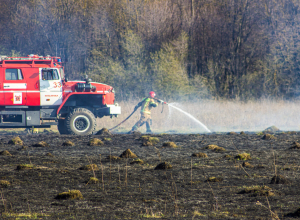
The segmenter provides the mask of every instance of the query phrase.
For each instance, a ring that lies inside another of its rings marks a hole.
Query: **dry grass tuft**
[[[130,149],[128,149],[124,151],[120,156],[120,158],[137,158],[137,155],[133,153]]]
[[[56,199],[83,199],[83,197],[80,191],[78,190],[70,190],[67,192],[63,192],[58,194],[55,198]]]
[[[274,136],[275,135],[270,134],[266,134],[261,138],[264,140],[278,139]]]
[[[192,219],[196,218],[194,217],[205,216],[198,211],[196,209],[193,213],[193,218]]]
[[[270,187],[266,186],[252,186],[248,187],[245,187],[244,190],[241,191],[240,194],[252,194],[252,196],[274,196],[275,194],[274,192]]]
[[[96,138],[93,138],[89,141],[88,145],[91,146],[100,146],[104,144],[100,139]]]
[[[128,134],[135,135],[137,135],[138,136],[142,134],[140,131],[129,131]]]
[[[103,128],[97,132],[96,135],[111,135],[111,133],[107,128]]]
[[[93,171],[94,170],[99,170],[98,166],[95,164],[88,164],[90,165],[86,165],[79,168],[81,170]]]
[[[0,180],[0,186],[4,188],[5,187],[7,187],[11,185],[11,183],[9,181],[5,180]]]
[[[262,164],[258,164],[258,165],[254,167],[257,169],[261,169],[268,168],[266,166]]]
[[[220,152],[227,151],[222,147],[220,147],[216,145],[206,145],[208,146],[204,147],[204,149],[208,149],[213,151],[216,152]]]
[[[97,184],[99,181],[99,179],[95,177],[90,177],[89,182],[88,180],[87,184]]]
[[[54,155],[49,152],[45,154],[46,156],[50,157],[54,157]]]
[[[237,135],[237,133],[235,132],[231,132],[227,133],[227,135]]]
[[[28,146],[22,146],[22,147],[17,150],[21,150],[19,151],[23,150],[28,150]]]
[[[144,161],[138,158],[129,163],[132,164],[141,164],[139,165],[144,164]]]
[[[61,145],[66,146],[74,146],[75,144],[69,140],[66,141]]]
[[[110,155],[106,157],[106,159],[111,160],[117,160],[122,159],[120,157],[116,156],[114,156]]]
[[[22,170],[33,169],[34,167],[34,165],[32,164],[19,164],[16,169],[18,170]]]
[[[19,136],[17,136],[13,138],[8,142],[8,144],[17,145],[23,145],[23,141],[21,140]]]
[[[7,156],[12,156],[9,151],[5,150],[3,151],[2,152],[1,150],[0,155]]]
[[[210,177],[205,181],[208,182],[219,182],[223,181],[223,178],[219,177]]]
[[[50,215],[42,213],[36,213],[32,212],[26,213],[18,213],[4,212],[6,213],[2,213],[3,217],[5,216],[6,218],[11,219],[17,219],[15,220],[24,219],[44,219],[42,218],[38,218],[41,217],[50,217]]]
[[[141,139],[143,143],[141,144],[144,146],[153,146],[159,143],[159,138],[155,137],[147,136],[143,136],[139,139]]]
[[[288,149],[300,149],[300,144],[297,142],[293,142],[292,146]]]
[[[275,175],[271,180],[270,184],[289,184],[290,182],[287,178],[281,175]]]
[[[206,153],[198,152],[200,153],[194,153],[193,152],[192,157],[204,158],[207,158],[208,157]]]
[[[155,168],[155,170],[162,170],[171,169],[172,167],[172,165],[170,163],[165,162],[158,164]]]
[[[49,147],[49,144],[44,141],[40,141],[39,143],[32,145],[35,147]]]
[[[179,147],[173,142],[165,142],[165,144],[164,142],[162,146],[164,147],[175,148]]]
[[[248,162],[243,162],[242,166],[248,168],[254,168],[254,166]]]
[[[247,160],[251,159],[251,158],[250,154],[246,153],[240,153],[242,154],[238,154],[235,158],[235,159],[240,160]]]

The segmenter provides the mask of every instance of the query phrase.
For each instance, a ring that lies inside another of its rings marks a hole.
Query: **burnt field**
[[[25,135],[18,135],[23,143],[10,141],[17,135],[10,134],[0,135],[0,186],[1,190],[0,207],[1,219],[144,219],[148,218],[175,219],[292,219],[300,218],[300,161],[300,145],[296,143],[300,140],[300,133],[288,132],[286,133],[277,133],[272,136],[250,133],[209,134],[205,135],[199,134],[182,135],[178,134],[155,134],[146,136],[141,134],[123,134],[80,136],[59,135],[55,133],[48,133]],[[94,138],[102,140],[98,143]],[[121,154],[128,149],[127,154]]]

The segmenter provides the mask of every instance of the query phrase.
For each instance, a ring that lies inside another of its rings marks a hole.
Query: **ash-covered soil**
[[[7,144],[15,135],[0,135],[0,152],[7,151],[12,155],[0,155],[0,186],[1,190],[0,207],[1,219],[112,219],[141,219],[145,218],[180,219],[294,219],[300,216],[300,186],[299,181],[300,151],[294,142],[300,142],[300,132],[276,133],[273,138],[265,140],[262,135],[252,134],[194,134],[186,135],[174,134],[148,135],[159,139],[145,141],[141,134],[123,134],[80,136],[59,135],[54,133],[23,135],[19,135],[24,145]],[[79,190],[84,198],[74,199],[59,197],[59,193],[68,192],[72,190]],[[138,158],[119,158],[111,156],[120,156],[127,148],[136,154]],[[161,162],[167,162],[173,168],[164,170],[155,169]],[[102,140],[103,144],[99,146],[90,146],[89,141],[94,138]],[[244,160],[236,156],[243,153],[248,153],[251,159]],[[206,153],[207,157],[192,157],[192,153]],[[173,142],[179,147],[173,148],[168,145],[162,146],[167,142]],[[225,149],[225,151],[215,149],[207,145],[216,145]],[[67,140],[73,142],[75,146],[64,146]],[[270,183],[275,174],[280,181],[273,180],[274,184]],[[48,145],[37,145],[40,141],[45,141]],[[88,170],[87,165],[95,164],[92,169]],[[131,164],[140,158],[144,163],[138,162]],[[96,176],[98,182],[89,179]]]

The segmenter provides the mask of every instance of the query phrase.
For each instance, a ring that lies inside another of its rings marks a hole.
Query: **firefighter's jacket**
[[[151,113],[151,109],[152,107],[156,107],[159,105],[154,101],[155,100],[149,97],[147,97],[145,98],[135,106],[136,109],[141,106],[141,114],[146,114],[150,115]]]

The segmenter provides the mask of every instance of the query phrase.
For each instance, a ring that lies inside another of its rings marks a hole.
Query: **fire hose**
[[[110,131],[116,128],[128,120],[135,112],[138,108],[135,108],[133,112],[125,119],[120,123],[112,128],[109,129],[109,131]],[[161,114],[163,111],[163,104],[167,104],[168,106],[168,103],[167,103],[162,100],[155,98],[154,99],[156,100],[161,103],[162,103],[162,109]]]
[[[168,103],[162,100],[156,98],[152,98],[154,99],[161,103],[162,103],[162,109],[161,113],[163,113],[164,105],[164,104],[168,105]]]

